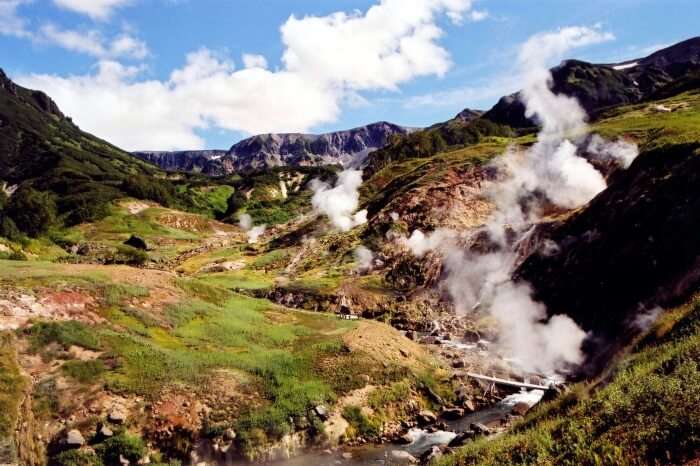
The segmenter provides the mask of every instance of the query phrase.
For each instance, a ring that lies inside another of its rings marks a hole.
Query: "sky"
[[[568,56],[552,58],[551,67],[563,58],[576,58],[595,62],[610,63],[641,57],[665,46],[700,34],[700,0],[0,0],[0,66],[18,84],[47,92],[80,127],[127,150],[169,150],[224,149],[250,135],[271,132],[328,132],[383,121],[419,128],[449,119],[465,108],[489,109],[500,97],[522,88],[517,66],[518,53],[530,37],[577,25],[599,31],[603,39],[576,49]]]

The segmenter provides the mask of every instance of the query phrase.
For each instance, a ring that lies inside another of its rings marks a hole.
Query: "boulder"
[[[393,463],[400,464],[417,464],[418,460],[413,456],[409,452],[400,450],[393,450],[390,455]]]
[[[462,418],[465,414],[465,410],[461,408],[447,408],[443,410],[442,414],[441,414],[444,419],[449,420],[457,420]]]
[[[148,248],[146,241],[142,238],[134,235],[131,235],[131,236],[128,240],[124,242],[124,244],[140,250],[147,250]]]
[[[491,429],[483,424],[479,423],[472,423],[470,426],[470,430],[474,431],[476,434],[481,435],[489,435],[492,433]]]
[[[108,421],[115,424],[123,424],[127,418],[127,414],[126,410],[122,407],[115,407],[108,413]]]
[[[467,431],[460,433],[450,442],[448,446],[452,448],[460,447],[464,445],[468,442],[472,440],[476,437],[476,433],[473,431]]]
[[[443,455],[442,451],[439,446],[434,446],[426,451],[420,456],[420,460],[422,464],[428,464],[436,460],[440,459]]]
[[[80,431],[76,429],[74,429],[67,432],[64,441],[64,445],[69,448],[79,448],[85,445],[86,441]]]
[[[323,405],[319,405],[314,408],[315,412],[321,420],[326,421],[329,417],[328,409],[324,406]]]
[[[104,439],[112,437],[114,435],[113,431],[107,426],[103,425],[102,424],[97,431],[97,435],[102,439]]]
[[[437,416],[432,412],[428,410],[423,410],[418,413],[417,418],[418,422],[422,425],[426,425],[434,423],[437,421]]]
[[[472,413],[476,411],[476,407],[472,399],[467,399],[462,402],[462,406],[463,406],[466,412]]]

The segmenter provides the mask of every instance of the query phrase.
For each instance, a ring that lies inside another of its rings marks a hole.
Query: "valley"
[[[225,152],[141,153],[136,157],[80,130],[45,94],[23,88],[0,74],[0,464],[75,466],[105,465],[382,464],[695,464],[700,450],[700,328],[698,322],[700,192],[697,188],[700,148],[700,38],[655,53],[632,67],[567,61],[486,112],[465,111],[453,119],[418,131],[386,123],[319,136],[261,134]]]

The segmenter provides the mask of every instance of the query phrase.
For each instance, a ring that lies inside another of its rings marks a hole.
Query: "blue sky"
[[[409,126],[424,126],[448,119],[465,107],[489,108],[501,95],[519,88],[515,65],[520,45],[535,34],[569,26],[587,26],[613,34],[616,39],[572,51],[571,57],[600,62],[618,61],[645,55],[649,51],[699,34],[700,1],[689,0],[332,0],[0,0],[0,66],[19,83],[48,91],[81,127],[128,149],[226,148],[248,133],[274,131],[330,131],[385,120]],[[377,59],[371,54],[384,47],[397,53],[389,59]],[[367,20],[367,11],[373,6],[381,17],[379,22]],[[403,1],[404,8],[392,10],[391,2]],[[403,14],[409,5],[415,6],[415,15]],[[326,43],[332,49],[316,53]],[[242,55],[249,55],[246,70]],[[283,60],[285,52],[296,58]],[[330,16],[345,11],[345,17]]]

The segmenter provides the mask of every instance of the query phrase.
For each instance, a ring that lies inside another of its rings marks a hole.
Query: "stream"
[[[471,424],[478,423],[488,426],[497,426],[505,415],[510,413],[515,404],[524,402],[533,407],[542,397],[545,393],[537,389],[508,396],[498,403],[488,408],[469,414],[462,418],[454,421],[444,421],[450,431],[439,431],[430,433],[423,429],[413,428],[409,432],[415,440],[411,443],[404,445],[391,443],[385,444],[376,444],[353,447],[342,447],[330,453],[321,451],[310,450],[290,459],[264,463],[269,466],[358,466],[381,465],[408,464],[395,455],[405,452],[416,458],[418,458],[433,446],[444,446],[448,444],[458,435],[454,432],[462,432],[468,430]],[[234,463],[222,463],[218,466],[250,466],[251,463],[236,462]]]
[[[526,403],[531,407],[537,404],[545,394],[542,390],[524,391],[508,396],[496,404],[467,415],[457,420],[439,420],[447,425],[447,431],[430,432],[416,427],[408,431],[413,440],[410,444],[391,443],[341,447],[332,451],[308,450],[291,459],[261,463],[268,466],[360,466],[410,464],[400,456],[408,454],[417,459],[434,446],[447,446],[460,433],[470,430],[472,424],[482,424],[488,427],[498,427],[505,415],[510,413],[517,403]],[[453,340],[446,340],[442,344],[465,353],[486,353],[479,344],[458,342]],[[231,463],[218,463],[218,466],[251,466],[246,462],[233,462]],[[482,341],[478,343],[488,344],[488,342]]]

